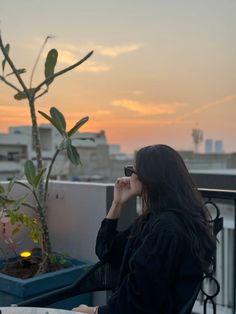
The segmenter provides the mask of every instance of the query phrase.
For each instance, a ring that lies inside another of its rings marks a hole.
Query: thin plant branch
[[[37,192],[33,190],[33,192],[32,190],[35,199],[37,203],[38,208],[41,210],[42,210],[42,207],[39,199],[36,193]]]
[[[51,174],[52,168],[58,154],[59,154],[60,150],[58,149],[57,148],[56,152],[55,152],[50,164],[50,167],[49,167],[45,183],[44,195],[43,200],[43,205],[44,207],[46,202],[47,196],[48,187],[49,179]]]
[[[14,74],[22,87],[24,92],[28,99],[30,99],[30,95],[27,88],[25,84],[21,78],[21,77],[14,65],[11,59],[7,53],[5,52],[5,48],[3,43],[2,41],[1,32],[0,34],[0,49],[1,49],[3,54],[9,65],[14,73]]]
[[[21,90],[19,89],[11,83],[5,79],[6,78],[0,75],[0,80],[2,81],[7,85],[16,90],[16,91],[21,93]]]
[[[52,38],[54,36],[47,36],[43,43],[43,44],[36,59],[35,63],[32,70],[30,78],[30,88],[32,88],[32,83],[34,74],[39,61],[41,55],[46,44],[48,40]]]
[[[42,92],[42,93],[35,97],[35,100],[41,97],[48,92],[48,89],[47,89]]]
[[[42,262],[41,262],[39,267],[37,271],[34,276],[37,276],[44,272],[44,271],[46,268],[48,261],[48,257],[47,255],[43,258]]]
[[[30,188],[31,187],[26,184],[20,181],[14,181],[14,183],[20,185],[24,187],[32,192],[34,191]]]
[[[50,76],[38,85],[34,90],[33,95],[34,95],[39,91],[41,87],[49,82],[53,79],[75,68],[76,67],[77,67],[88,59],[93,53],[93,51],[91,51],[83,58],[74,64],[54,74]]]
[[[23,206],[27,207],[33,210],[37,213],[38,213],[36,208],[32,205],[28,203],[23,202],[22,205]]]

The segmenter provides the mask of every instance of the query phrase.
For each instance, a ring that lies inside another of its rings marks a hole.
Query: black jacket
[[[181,220],[175,212],[170,210],[158,215],[153,213],[149,213],[144,220],[141,227],[135,223],[128,229],[122,232],[116,230],[118,219],[104,219],[98,233],[96,247],[96,253],[101,261],[108,262],[120,269],[118,284],[115,292],[109,300],[107,305],[99,307],[98,312],[100,314],[173,314],[178,312],[190,298],[198,285],[203,273],[201,265],[198,259],[192,253],[190,240],[187,238],[185,230]]]

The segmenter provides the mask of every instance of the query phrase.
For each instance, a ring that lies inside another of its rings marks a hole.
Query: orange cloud
[[[84,72],[106,72],[110,70],[110,67],[103,63],[99,63],[94,61],[88,60],[77,68],[77,71]],[[74,54],[69,51],[65,50],[61,50],[59,51],[58,60],[59,62],[64,64],[71,65],[75,63],[79,60]]]
[[[60,46],[64,48],[62,50],[66,48],[69,51],[77,52],[81,54],[87,53],[89,51],[93,50],[99,55],[111,57],[115,58],[116,57],[121,56],[119,55],[130,53],[138,50],[142,47],[142,43],[131,43],[116,45],[103,45],[91,42],[87,43],[84,43],[78,46],[72,45],[73,44],[61,43]]]
[[[101,63],[98,63],[94,61],[87,61],[76,69],[78,70],[76,71],[85,72],[105,72],[110,71],[110,67],[105,64]]]
[[[181,106],[185,106],[185,104],[176,102],[175,103],[165,104],[142,103],[138,101],[134,100],[126,99],[117,99],[119,100],[114,100],[112,101],[112,105],[118,107],[122,107],[130,110],[139,115],[145,116],[154,115],[164,115],[162,114],[172,115],[176,113],[178,108]]]
[[[133,44],[120,45],[112,46],[99,46],[95,47],[95,48],[100,55],[112,57],[117,57],[120,55],[136,51],[140,49],[142,45],[138,43]]]

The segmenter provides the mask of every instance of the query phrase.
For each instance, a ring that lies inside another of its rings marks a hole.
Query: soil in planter
[[[36,275],[40,267],[42,262],[42,258],[40,257],[32,257],[30,258],[24,259],[20,259],[7,263],[4,267],[0,269],[0,272],[5,274],[11,276],[19,278],[24,279],[30,278]],[[46,268],[45,267],[43,273],[51,272],[65,268],[65,265],[63,265],[59,263],[49,263]]]

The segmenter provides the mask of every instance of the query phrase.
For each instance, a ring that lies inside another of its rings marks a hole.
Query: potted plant
[[[35,70],[44,48],[50,36],[46,38],[41,48],[31,73],[29,86],[28,88],[22,76],[27,70],[23,68],[17,68],[10,56],[10,44],[4,44],[0,32],[0,49],[3,55],[2,66],[2,73],[0,76],[1,81],[16,91],[14,98],[19,101],[23,100],[27,100],[29,107],[32,126],[32,135],[33,143],[36,155],[36,167],[32,160],[27,160],[24,165],[24,174],[26,178],[26,182],[11,179],[6,188],[0,184],[0,218],[3,223],[9,220],[13,227],[12,234],[18,233],[23,225],[25,226],[31,239],[37,246],[37,250],[35,250],[31,256],[23,256],[31,253],[25,253],[20,257],[15,250],[13,238],[5,239],[5,243],[15,252],[15,256],[10,260],[9,259],[3,263],[0,276],[0,286],[3,290],[0,293],[0,305],[8,305],[40,294],[71,283],[75,277],[79,275],[88,264],[81,264],[81,262],[69,259],[58,253],[53,252],[46,217],[46,208],[50,175],[55,161],[58,155],[62,151],[66,151],[69,160],[76,166],[80,164],[80,156],[73,144],[72,145],[73,135],[88,121],[89,117],[84,117],[77,122],[70,130],[66,130],[66,121],[63,114],[55,107],[50,107],[50,114],[41,111],[37,111],[52,124],[61,136],[61,143],[56,150],[48,168],[43,167],[42,150],[36,112],[36,100],[46,94],[55,78],[77,67],[84,62],[92,55],[93,51],[87,54],[85,57],[74,64],[55,73],[55,68],[57,63],[58,53],[56,49],[51,49],[48,53],[45,61],[44,74],[44,80],[35,86],[33,86],[33,81]],[[16,199],[11,196],[12,188],[17,185],[25,188],[25,193]],[[33,278],[22,279],[22,275],[16,275],[21,278],[15,278],[17,269],[25,275],[28,270],[32,268],[31,274],[25,276]],[[21,209],[26,207],[33,211],[33,215],[29,215]],[[72,303],[58,305],[61,307],[66,307],[70,308],[75,305]],[[13,76],[18,84],[17,86],[9,80]],[[72,264],[71,271],[68,267],[68,260]],[[30,196],[31,202],[28,201]]]

